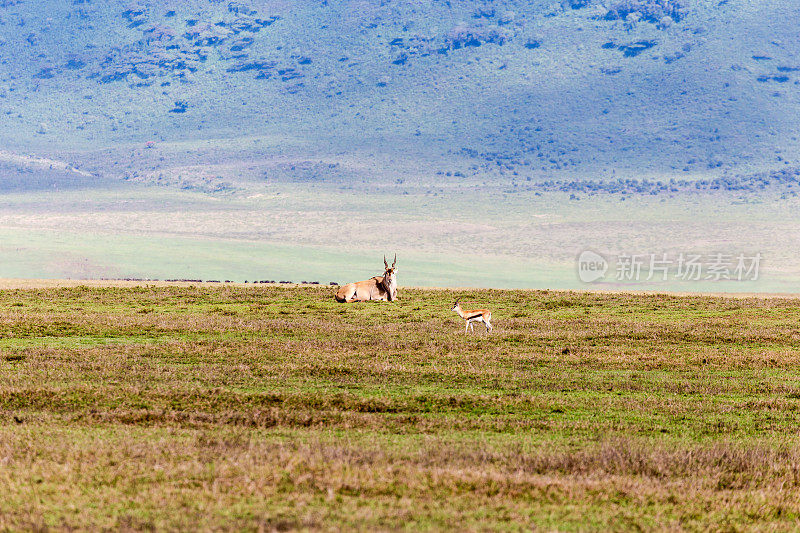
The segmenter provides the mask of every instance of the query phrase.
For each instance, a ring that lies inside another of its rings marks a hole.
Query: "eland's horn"
[[[384,263],[386,268],[388,269],[388,263],[385,257],[385,254],[384,257]]]
[[[396,254],[395,252],[394,258],[393,265],[392,263],[392,268],[394,268],[396,264]]]

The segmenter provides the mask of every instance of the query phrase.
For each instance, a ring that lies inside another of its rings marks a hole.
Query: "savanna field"
[[[800,527],[800,300],[789,298],[741,298],[530,291],[401,289],[396,303],[336,304],[332,288],[229,285],[161,286],[16,288],[0,291],[0,530],[62,529],[187,530],[637,530],[781,530]],[[464,305],[491,308],[495,332],[488,337],[479,324],[469,336],[450,307],[458,296]]]

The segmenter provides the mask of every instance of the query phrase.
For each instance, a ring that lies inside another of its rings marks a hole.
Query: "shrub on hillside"
[[[535,49],[540,47],[542,42],[538,39],[532,38],[528,38],[530,39],[527,39],[524,45],[526,49]]]
[[[586,7],[590,4],[591,0],[562,0],[562,6],[571,8],[572,9],[580,9]]]
[[[452,49],[458,49],[470,46],[476,47],[486,43],[492,43],[502,45],[507,41],[507,37],[503,31],[496,27],[490,26],[474,26],[458,25],[448,32],[445,41],[447,48]]]
[[[664,18],[667,17],[676,22],[680,22],[684,17],[686,13],[686,9],[681,0],[612,0],[607,6],[607,11],[604,18],[607,20],[624,20],[632,15],[637,17],[641,20],[664,26]]]

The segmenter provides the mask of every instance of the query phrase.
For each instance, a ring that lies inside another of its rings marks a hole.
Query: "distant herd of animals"
[[[344,303],[351,303],[375,300],[392,302],[397,300],[396,253],[393,262],[390,267],[384,255],[384,264],[385,270],[383,276],[375,276],[367,280],[349,283],[339,288],[334,297],[337,302]],[[472,309],[466,310],[462,309],[458,300],[456,300],[451,310],[457,313],[465,322],[465,334],[469,331],[474,331],[473,323],[483,323],[488,334],[494,329],[491,323],[492,313],[487,309]]]

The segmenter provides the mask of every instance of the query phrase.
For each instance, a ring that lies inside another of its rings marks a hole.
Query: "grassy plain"
[[[799,245],[798,198],[778,199],[770,191],[745,198],[737,193],[681,193],[672,198],[603,194],[570,201],[568,192],[507,192],[503,187],[445,182],[435,186],[420,183],[347,186],[276,181],[254,185],[249,189],[221,196],[124,182],[100,193],[81,190],[4,194],[0,212],[0,277],[213,279],[241,281],[259,279],[330,282],[373,276],[382,265],[381,255],[398,252],[401,284],[420,286],[591,289],[576,278],[576,257],[587,248],[612,257],[618,254],[704,254],[763,254],[758,282],[681,282],[672,278],[665,282],[617,284],[612,266],[606,283],[594,287],[608,289],[723,292],[797,292],[800,264],[793,252]]]
[[[162,286],[27,287],[0,291],[0,529],[342,529],[477,530],[784,529],[797,527],[800,519],[800,350],[800,302],[793,298],[743,298],[529,291],[401,289],[399,303],[335,304],[329,288],[222,285]],[[494,310],[495,333],[464,335],[461,320],[448,310],[455,296]]]

